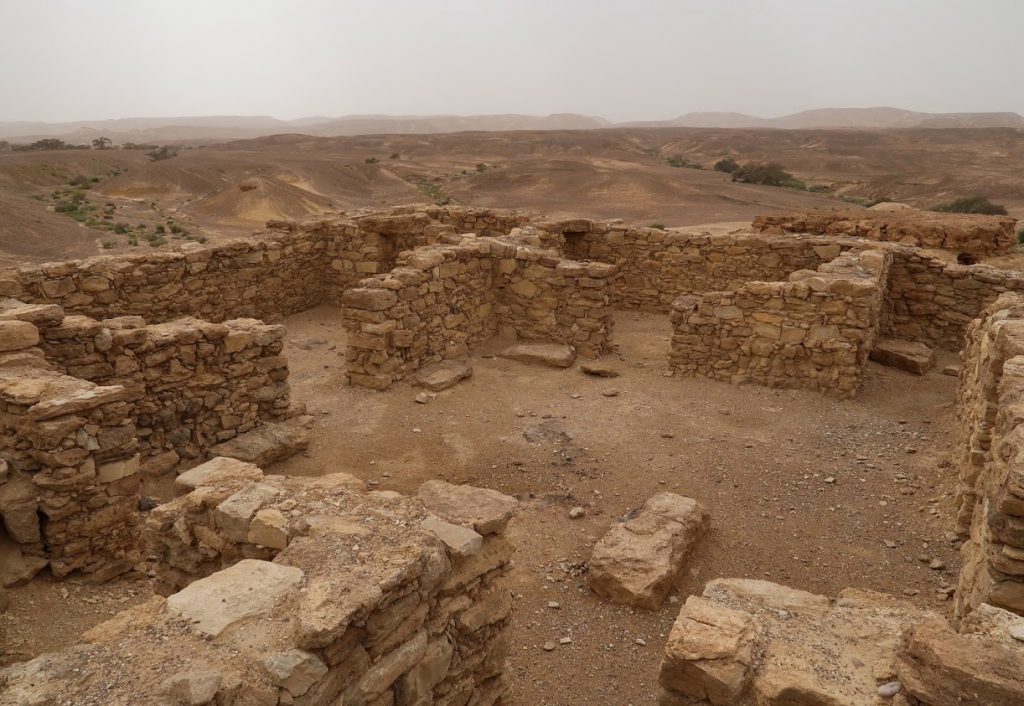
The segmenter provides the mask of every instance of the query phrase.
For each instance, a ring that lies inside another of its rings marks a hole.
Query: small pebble
[[[878,687],[878,694],[883,697],[887,698],[891,698],[898,694],[902,688],[900,681],[892,681]]]
[[[548,641],[550,642],[545,642],[542,647],[544,651],[548,651],[548,652],[552,651],[557,648],[555,644],[556,643]]]

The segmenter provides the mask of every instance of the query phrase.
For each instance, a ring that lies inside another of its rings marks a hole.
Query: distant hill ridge
[[[111,138],[115,143],[242,139],[286,133],[297,133],[325,137],[383,134],[432,134],[471,131],[554,130],[580,130],[616,127],[768,128],[791,129],[894,128],[1024,128],[1024,117],[1014,112],[928,113],[888,107],[866,108],[827,108],[811,110],[774,118],[765,118],[732,112],[695,112],[669,120],[614,123],[599,117],[568,113],[537,116],[514,114],[460,116],[448,115],[406,116],[372,115],[352,115],[333,118],[320,116],[281,120],[268,116],[201,116],[134,118],[56,123],[32,122],[0,122],[0,138],[16,142],[28,142],[43,138],[58,138],[73,143],[86,143],[101,135]]]

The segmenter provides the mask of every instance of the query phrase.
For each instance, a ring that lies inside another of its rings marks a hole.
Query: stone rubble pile
[[[366,492],[359,481],[344,473],[312,478],[265,477],[256,466],[229,459],[215,459],[178,477],[180,497],[153,510],[146,527],[166,591],[180,590],[126,611],[86,633],[87,644],[0,670],[0,704],[71,703],[81,706],[146,703],[161,706],[182,704],[254,705],[483,706],[496,703],[506,690],[504,666],[512,601],[506,575],[512,550],[503,533],[516,501],[491,491],[453,485],[459,507],[433,503],[437,489],[425,488],[421,500],[389,492]]]

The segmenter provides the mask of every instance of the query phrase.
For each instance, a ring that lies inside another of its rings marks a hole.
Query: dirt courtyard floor
[[[347,470],[378,488],[412,493],[428,478],[491,487],[519,497],[523,504],[509,531],[516,548],[513,574],[515,601],[509,669],[512,704],[645,705],[655,703],[661,649],[682,600],[716,576],[761,578],[828,595],[848,586],[886,591],[944,613],[959,565],[952,530],[953,472],[947,465],[956,380],[939,372],[950,356],[925,378],[870,364],[863,389],[855,401],[836,401],[815,393],[723,384],[666,375],[670,325],[666,316],[620,311],[613,334],[619,350],[606,358],[622,372],[620,378],[592,378],[574,368],[555,370],[491,357],[499,342],[472,357],[473,377],[421,404],[414,400],[420,390],[402,382],[386,393],[347,387],[344,376],[344,334],[338,309],[324,306],[286,319],[293,401],[304,402],[313,418],[310,450],[268,471],[303,476]],[[649,495],[666,490],[695,498],[711,512],[711,531],[698,546],[675,596],[655,613],[603,603],[586,589],[585,572],[590,549],[611,523],[641,505]],[[147,581],[131,577],[100,587],[43,579],[10,591],[11,609],[0,617],[0,630],[8,630],[8,660],[74,643],[79,632],[147,594]],[[582,519],[568,518],[574,505],[587,509]]]

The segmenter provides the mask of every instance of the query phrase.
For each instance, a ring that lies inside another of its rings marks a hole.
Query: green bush
[[[1017,240],[1018,244],[1024,244],[1024,228],[1021,228],[1017,233]]]
[[[395,160],[400,159],[400,153],[395,152],[390,155],[390,159]]]
[[[363,161],[367,164],[375,164],[379,162],[379,160],[375,157],[368,157]]]
[[[696,162],[693,162],[679,156],[669,156],[666,160],[669,165],[676,168],[680,168],[703,169],[702,165]]]
[[[157,237],[148,240],[150,247],[158,247],[166,244],[167,242],[165,238],[161,237]]]
[[[988,198],[979,195],[975,196],[960,198],[953,201],[937,205],[932,210],[937,212],[960,213],[982,214],[987,215],[1007,215],[1007,211],[1005,207],[991,202]]]
[[[116,244],[114,241],[106,240],[102,241],[102,245],[103,249],[110,249],[116,246]]]
[[[69,185],[83,188],[87,189],[90,188],[91,182],[89,177],[82,175],[78,175],[68,181]]]
[[[156,233],[161,234],[165,233],[166,229],[164,225],[162,224],[158,224],[155,228]]]
[[[149,152],[146,154],[154,161],[158,161],[172,158],[178,155],[177,149],[165,145]]]
[[[170,227],[170,232],[174,234],[180,234],[184,232],[183,228],[177,224],[172,224]]]
[[[660,230],[665,230],[666,228],[667,227],[663,224],[659,223],[653,223],[648,226],[652,228]]]
[[[829,185],[817,184],[815,185],[811,185],[807,187],[807,191],[815,193],[828,193],[831,191],[831,187]]]
[[[118,234],[125,234],[131,231],[130,227],[127,223],[119,222],[114,225],[114,232]]]
[[[739,163],[733,159],[728,157],[726,157],[717,161],[714,165],[714,170],[717,171],[731,174],[737,171],[740,167]]]
[[[775,162],[764,163],[760,162],[749,162],[744,164],[732,173],[732,181],[737,182],[802,189],[806,189],[806,185],[801,181],[786,171],[782,164]]]
[[[484,163],[477,163],[475,168],[478,173],[480,173],[486,171],[487,167],[488,166]]]
[[[440,206],[449,205],[452,201],[451,197],[444,192],[440,185],[425,180],[421,180],[416,184],[420,190],[424,195],[433,200],[436,205]]]

